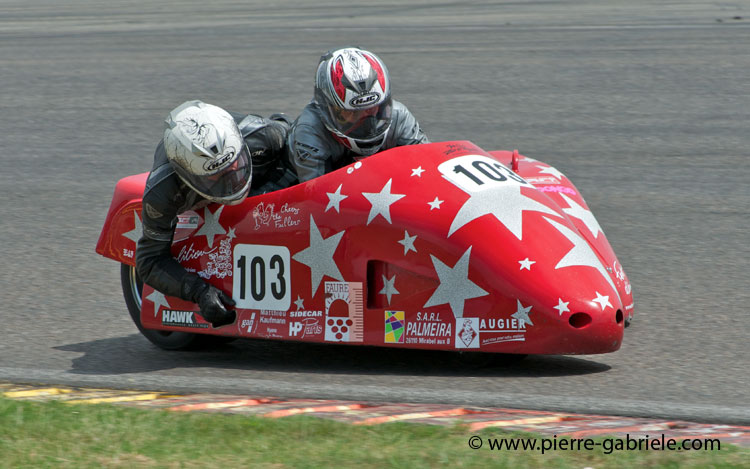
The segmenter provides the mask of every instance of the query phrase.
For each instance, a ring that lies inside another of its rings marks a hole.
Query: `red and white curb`
[[[470,431],[492,428],[580,438],[601,436],[643,438],[664,434],[666,438],[681,439],[718,439],[722,442],[746,447],[750,446],[750,427],[643,418],[595,415],[480,407],[458,407],[444,404],[372,403],[345,401],[243,396],[239,395],[204,394],[177,395],[164,392],[153,392],[67,387],[47,387],[0,383],[0,395],[11,399],[45,401],[56,400],[74,404],[89,404],[106,403],[163,409],[178,412],[196,411],[229,413],[278,418],[304,414],[359,425],[372,425],[393,422],[408,422],[443,425],[462,424]]]

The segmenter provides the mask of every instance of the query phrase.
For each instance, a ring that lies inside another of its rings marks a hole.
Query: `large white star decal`
[[[137,211],[133,210],[135,226],[134,229],[121,235],[137,243],[142,236],[142,221],[138,215]]]
[[[341,194],[342,184],[340,184],[337,189],[334,193],[326,193],[328,197],[329,201],[327,206],[324,212],[326,212],[333,207],[340,214],[340,208],[339,203],[349,196]]]
[[[519,321],[521,327],[525,327],[525,323],[533,326],[533,322],[529,319],[529,313],[532,308],[532,306],[525,307],[521,304],[520,300],[517,300],[517,311],[510,316]]]
[[[601,231],[602,232],[601,228],[591,211],[587,210],[565,195],[560,193],[561,197],[565,200],[570,208],[564,208],[563,211],[570,216],[580,219],[596,239]]]
[[[202,235],[206,236],[209,247],[212,247],[214,236],[224,234],[226,234],[226,230],[219,224],[219,219],[223,210],[224,206],[222,205],[212,214],[207,206],[204,209],[204,223],[195,235],[196,237]]]
[[[539,168],[540,173],[552,175],[558,179],[562,180],[563,175],[560,171],[553,167],[549,166],[544,166],[538,165],[537,168]]]
[[[464,304],[465,300],[479,297],[489,294],[469,279],[468,274],[470,254],[472,247],[470,246],[453,267],[449,267],[433,255],[430,256],[439,279],[440,284],[425,304],[424,308],[449,303],[455,318],[463,317]]]
[[[310,217],[310,246],[294,255],[293,259],[309,267],[311,271],[311,278],[312,296],[314,297],[320,283],[325,275],[340,281],[344,280],[333,258],[333,256],[342,237],[344,234],[344,230],[325,239],[323,239],[312,215]]]
[[[389,223],[392,223],[389,209],[391,205],[405,196],[405,194],[392,194],[391,189],[392,179],[390,179],[381,190],[379,193],[361,193],[370,202],[372,206],[368,216],[367,225],[376,217],[379,215],[383,216]]]
[[[586,240],[569,228],[554,220],[544,217],[544,218],[574,245],[560,260],[555,267],[555,269],[574,266],[586,266],[595,268],[610,285],[613,291],[618,292],[611,278],[595,253]]]
[[[410,236],[409,235],[408,231],[405,231],[405,236],[403,240],[397,241],[404,246],[404,255],[406,255],[410,250],[416,252],[417,252],[416,248],[414,247],[414,243],[418,235]]]
[[[144,299],[152,301],[154,305],[154,316],[156,317],[160,308],[160,307],[171,308],[164,294],[156,290],[152,290],[154,291]]]
[[[470,197],[458,211],[450,227],[448,237],[468,223],[487,214],[491,214],[507,228],[513,235],[522,241],[522,224],[524,211],[535,211],[555,215],[559,215],[553,209],[522,194],[520,185],[508,185],[508,186],[469,193]]]
[[[390,306],[392,295],[401,293],[394,286],[396,276],[394,275],[391,279],[387,279],[385,275],[382,275],[384,285],[383,289],[378,294],[386,294],[388,303]]]

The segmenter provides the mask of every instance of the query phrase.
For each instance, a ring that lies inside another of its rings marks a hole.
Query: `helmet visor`
[[[247,146],[243,144],[240,151],[230,164],[215,173],[208,175],[194,175],[175,165],[179,176],[195,190],[205,198],[218,203],[228,203],[235,202],[246,195],[250,185],[252,174],[252,167]]]
[[[387,130],[391,122],[392,108],[392,101],[390,97],[385,101],[377,106],[359,110],[353,110],[343,109],[333,106],[328,107],[331,120],[337,130],[344,136],[360,140],[368,140],[376,138]]]

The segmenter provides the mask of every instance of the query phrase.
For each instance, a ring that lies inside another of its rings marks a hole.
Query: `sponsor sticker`
[[[405,311],[391,311],[385,310],[385,328],[384,341],[385,343],[400,344],[404,344],[405,334]]]
[[[210,326],[205,323],[198,323],[196,312],[190,311],[168,310],[162,310],[162,325],[166,326],[196,328],[207,328]]]
[[[363,310],[363,290],[361,282],[325,282],[325,340],[335,342],[363,342],[364,331]]]
[[[456,318],[456,328],[455,347],[458,349],[468,349],[479,348],[479,318]]]

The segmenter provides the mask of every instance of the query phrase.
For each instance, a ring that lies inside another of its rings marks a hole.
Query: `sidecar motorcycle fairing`
[[[630,284],[602,230],[574,185],[562,173],[547,164],[507,151],[486,152],[466,140],[394,148],[308,182],[284,190],[253,197],[236,206],[210,205],[200,211],[181,213],[171,252],[186,268],[232,295],[237,304],[237,321],[215,330],[197,314],[197,305],[159,293],[138,280],[134,267],[135,244],[141,235],[140,209],[146,173],[119,180],[96,252],[122,263],[123,291],[135,323],[148,338],[163,348],[183,348],[199,338],[255,337],[302,341],[521,354],[587,354],[613,352],[620,347],[625,325],[633,316],[633,299]]]

